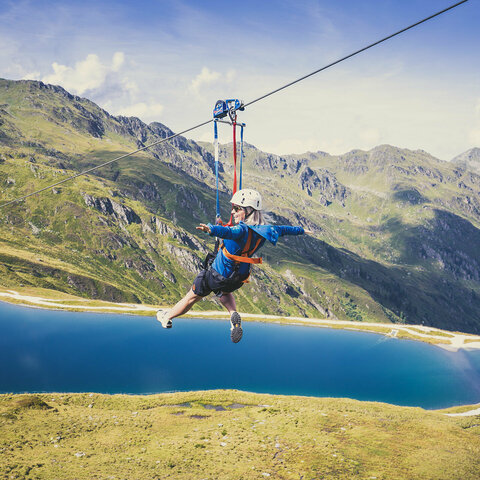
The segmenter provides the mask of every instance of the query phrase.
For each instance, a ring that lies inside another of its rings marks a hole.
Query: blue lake
[[[172,329],[166,330],[152,317],[53,311],[20,307],[0,302],[0,393],[41,392],[85,392],[142,394],[211,389],[236,389],[261,393],[353,398],[433,409],[480,402],[480,351],[452,353],[424,343],[389,338],[374,334],[320,328],[244,322],[244,339],[237,345],[230,341],[229,322],[225,320],[176,319]]]

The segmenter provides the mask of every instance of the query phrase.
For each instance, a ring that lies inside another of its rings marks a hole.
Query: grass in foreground
[[[275,396],[221,390],[215,391],[136,396],[81,394],[0,395],[0,474],[3,478],[74,479],[256,479],[263,478],[300,479],[453,479],[477,479],[480,466],[480,421],[478,417],[452,418],[438,412],[344,399]]]

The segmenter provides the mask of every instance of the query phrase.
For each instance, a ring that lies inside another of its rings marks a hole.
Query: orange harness
[[[249,249],[251,244],[253,235],[251,230],[249,228],[247,241],[242,251],[241,255],[234,255],[228,252],[222,241],[221,247],[223,252],[226,257],[233,261],[243,263],[258,264],[262,263],[262,257],[254,258],[250,258],[254,253],[258,247],[262,239],[261,236],[257,241],[253,248]]]

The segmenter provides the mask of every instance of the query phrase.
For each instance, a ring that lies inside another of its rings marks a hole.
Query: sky
[[[137,116],[146,123],[158,121],[175,131],[181,131],[211,118],[214,105],[217,99],[238,98],[247,102],[349,54],[453,4],[456,0],[275,0],[230,2],[226,0],[81,0],[0,0],[0,77],[13,80],[33,79],[61,86],[76,95],[90,99],[114,115]],[[245,140],[266,152],[282,154],[322,151],[337,155],[356,149],[368,150],[383,143],[414,150],[422,149],[445,161],[480,144],[480,0],[470,1],[424,24],[252,105],[238,116],[246,125]],[[213,126],[209,124],[186,135],[195,140],[213,141]],[[231,142],[231,130],[222,125],[220,143]]]

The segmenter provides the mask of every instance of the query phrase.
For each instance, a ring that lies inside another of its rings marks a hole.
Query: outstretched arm
[[[212,236],[218,237],[224,239],[239,240],[244,234],[244,229],[238,226],[232,227],[226,227],[218,225],[214,225],[210,224],[201,224],[195,228],[205,232]]]
[[[280,230],[280,236],[289,235],[300,235],[304,234],[313,235],[314,232],[310,230],[306,229],[302,227],[282,226],[277,226]]]
[[[292,235],[301,235],[305,233],[307,233],[306,232],[303,227],[289,226],[285,225],[281,225],[279,226],[275,226],[276,231],[277,231],[279,236]]]

